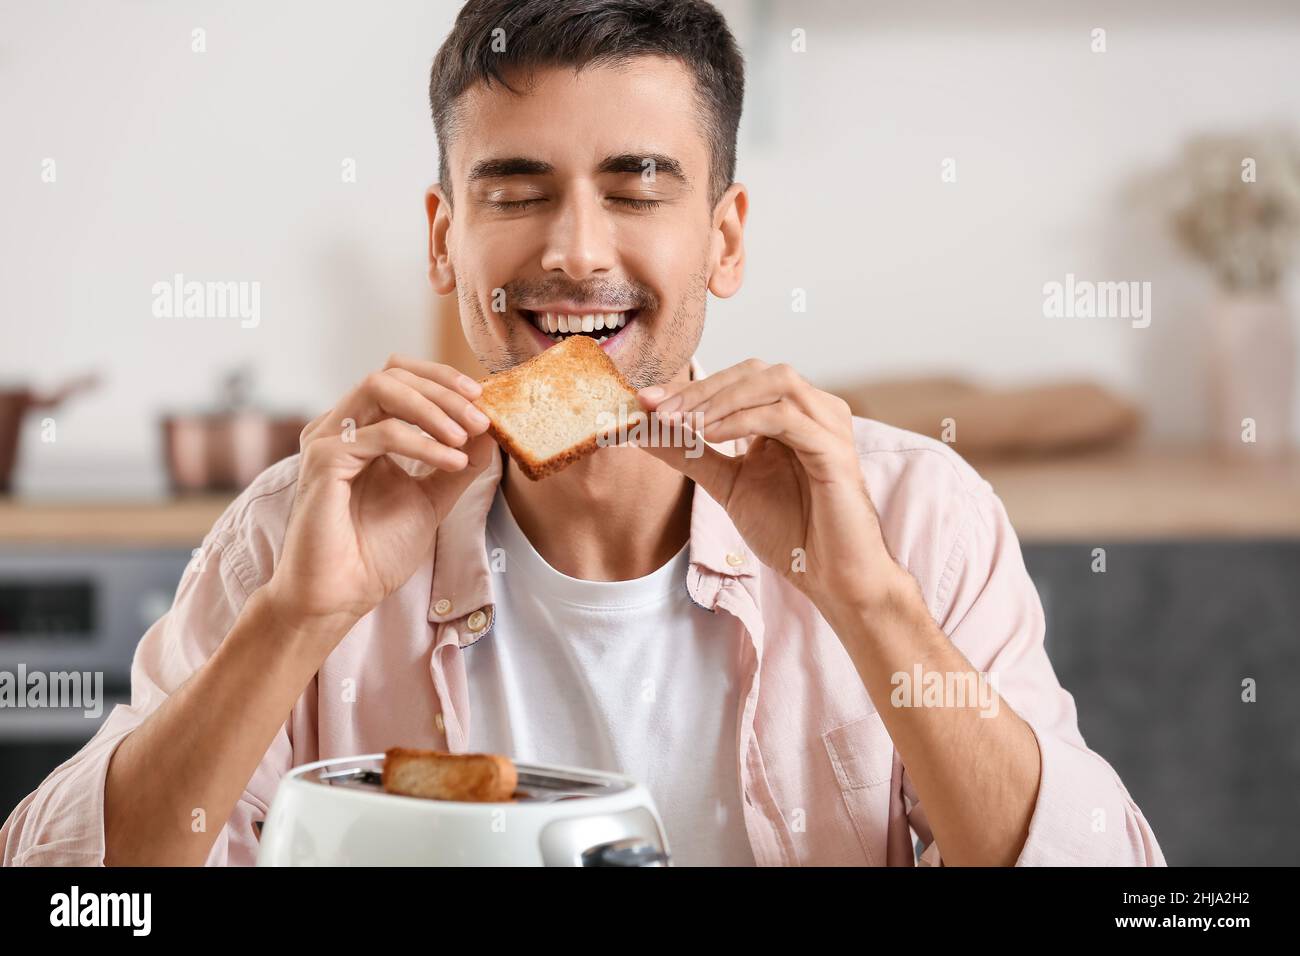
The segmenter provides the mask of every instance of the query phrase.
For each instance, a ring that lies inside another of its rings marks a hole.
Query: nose
[[[541,264],[546,271],[562,271],[571,278],[579,280],[611,270],[616,264],[612,229],[598,197],[575,189],[563,202],[559,215],[552,217]]]

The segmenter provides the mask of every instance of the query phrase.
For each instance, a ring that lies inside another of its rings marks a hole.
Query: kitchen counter
[[[0,546],[7,544],[71,544],[116,547],[197,547],[234,497],[233,493],[189,496],[151,500],[98,502],[80,501],[34,501],[19,499],[0,499]]]
[[[1137,540],[1223,538],[1235,539],[1300,538],[1300,454],[1276,461],[1241,461],[1220,459],[1197,449],[1137,449],[1032,462],[976,465],[1002,499],[1022,540]]]
[[[1195,449],[1137,449],[1035,461],[974,463],[1001,497],[1022,541],[1195,539],[1200,538],[1300,538],[1300,454],[1275,462],[1225,461]],[[0,499],[0,543],[48,544],[73,543],[112,546],[196,547],[235,495],[211,494],[129,502],[67,502]]]

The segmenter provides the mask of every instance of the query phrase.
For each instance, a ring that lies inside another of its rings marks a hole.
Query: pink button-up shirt
[[[722,616],[741,636],[738,778],[746,831],[758,865],[914,865],[913,831],[925,847],[921,864],[941,862],[924,809],[881,719],[840,641],[807,598],[753,557],[722,507],[697,486],[693,495],[687,588],[694,602]],[[997,673],[998,692],[1034,730],[1042,755],[1040,788],[1020,864],[1162,865],[1164,860],[1151,829],[1109,763],[1088,749],[1078,730],[1072,696],[1059,685],[1044,649],[1044,616],[1007,515],[988,483],[944,444],[869,420],[854,419],[856,449],[891,552],[919,582],[932,617],[977,670]],[[377,752],[396,745],[464,751],[472,722],[463,647],[493,637],[494,597],[484,538],[486,517],[503,471],[496,455],[437,530],[428,555],[405,584],[363,618],[327,658],[271,745],[213,846],[208,864],[252,864],[258,847],[253,823],[265,818],[280,779],[291,767],[320,759]],[[0,833],[4,864],[102,865],[105,850],[103,805],[106,770],[116,746],[211,656],[253,592],[268,581],[278,560],[297,482],[299,459],[295,455],[268,469],[234,501],[204,540],[200,553],[180,582],[173,607],[144,634],[133,660],[131,705],[117,706],[82,750],[51,773],[12,813]],[[717,446],[735,454],[744,442]]]

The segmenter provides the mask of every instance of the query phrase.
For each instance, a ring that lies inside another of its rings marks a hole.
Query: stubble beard
[[[668,382],[689,362],[701,337],[707,303],[707,262],[690,276],[687,289],[675,308],[671,320],[655,339],[640,333],[627,358],[618,363],[629,384],[638,389]],[[473,285],[457,275],[457,288],[461,315],[467,318],[472,334],[469,341],[480,363],[493,374],[513,368],[535,354],[528,332],[519,322],[507,321],[502,323],[506,339],[492,351],[485,354],[472,344],[476,341],[490,341],[495,338],[491,322],[472,291]]]

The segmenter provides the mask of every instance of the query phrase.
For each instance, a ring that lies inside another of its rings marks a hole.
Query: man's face
[[[686,367],[702,333],[707,292],[729,295],[739,283],[738,266],[718,282],[718,262],[727,248],[710,200],[710,151],[690,73],[678,61],[644,57],[614,65],[548,69],[510,82],[525,95],[480,84],[465,93],[458,104],[459,122],[448,147],[454,209],[440,203],[439,215],[446,214],[446,269],[455,279],[464,331],[471,347],[485,367],[494,373],[528,359],[563,338],[562,324],[577,329],[582,318],[599,316],[608,327],[591,332],[635,388],[667,381]]]

